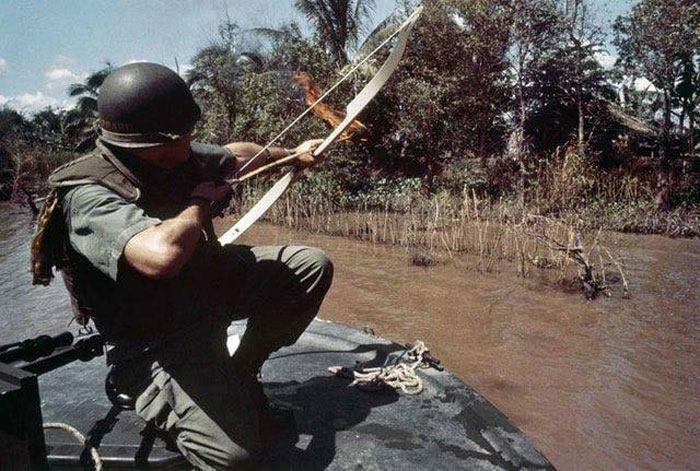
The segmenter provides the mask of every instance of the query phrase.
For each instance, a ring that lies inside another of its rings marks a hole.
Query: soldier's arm
[[[124,259],[133,268],[144,275],[151,278],[167,278],[176,276],[192,256],[203,233],[206,222],[211,218],[210,209],[211,204],[225,197],[230,189],[227,185],[217,186],[210,182],[199,184],[192,193],[190,203],[186,208],[173,218],[164,220],[159,224],[151,227],[133,236],[127,243],[124,249]]]
[[[261,150],[263,146],[250,142],[234,142],[223,146],[227,149],[232,152],[236,162],[236,171]],[[262,155],[246,168],[246,172],[254,170],[259,167],[268,163],[278,160],[291,154],[293,150],[288,149],[281,147],[272,146],[265,151],[264,155]]]
[[[62,200],[68,228],[69,240],[73,248],[104,274],[116,281],[119,271],[126,265],[150,278],[165,278],[175,276],[190,259],[202,234],[211,201],[228,191],[228,187],[217,187],[212,182],[200,184],[192,194],[191,203],[176,217],[163,220],[148,216],[140,207],[123,199],[110,190],[98,185],[84,185],[70,190]]]
[[[296,153],[305,153],[297,159],[303,164],[308,164],[313,162],[313,157],[309,154],[323,141],[320,139],[313,139],[305,141],[294,149],[288,149],[274,146],[267,149],[264,156],[262,156],[246,167],[245,172],[250,172],[264,165]],[[249,142],[236,142],[223,146],[232,152],[236,160],[236,169],[238,169],[259,152],[264,146]]]

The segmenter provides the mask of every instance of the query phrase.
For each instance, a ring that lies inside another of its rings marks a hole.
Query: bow
[[[424,7],[418,7],[399,28],[346,74],[254,156],[239,170],[241,171],[262,154],[276,141],[330,93],[336,88],[372,56],[392,39],[398,35],[396,43],[390,54],[377,73],[353,99],[346,107],[346,115],[344,119],[323,141],[313,152],[314,157],[320,156],[330,145],[334,143],[343,132],[357,117],[366,106],[377,94],[387,81],[397,67],[406,47],[409,35],[421,12]],[[281,196],[302,171],[297,169],[292,169],[277,181],[269,191],[232,227],[217,240],[223,245],[233,242],[237,238],[256,222]]]

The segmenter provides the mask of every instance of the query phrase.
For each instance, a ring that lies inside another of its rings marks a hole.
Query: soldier
[[[38,232],[45,235],[38,243],[51,248],[49,264],[59,267],[70,293],[76,316],[85,322],[89,317],[113,348],[107,359],[114,364],[114,383],[135,398],[136,414],[171,435],[188,461],[199,469],[249,469],[261,456],[265,425],[274,419],[257,375],[265,359],[278,348],[294,343],[315,316],[332,281],[332,264],[321,250],[300,246],[219,246],[211,226],[212,206],[228,197],[229,187],[222,182],[262,147],[251,143],[234,143],[221,147],[191,142],[191,131],[201,114],[185,82],[171,70],[158,64],[136,63],[115,69],[102,84],[98,100],[99,132],[95,152],[63,166],[51,175],[49,182],[56,189],[52,215],[43,217],[51,223]],[[311,153],[320,140],[310,140],[291,150],[272,146],[267,153],[268,161],[304,151],[296,164],[307,168],[315,163]],[[226,329],[232,320],[248,318],[246,331],[232,358],[226,348]],[[35,280],[46,282],[46,253],[44,249],[44,279],[41,266],[35,264]],[[265,161],[250,164],[251,171]]]

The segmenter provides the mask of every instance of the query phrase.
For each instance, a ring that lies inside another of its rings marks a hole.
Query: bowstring
[[[405,21],[399,28],[383,41],[360,61],[356,65],[331,87],[327,90],[302,113],[298,116],[250,159],[236,172],[241,173],[249,165],[265,152],[297,123],[310,112],[314,109],[313,108],[323,100],[342,83],[377,52],[387,44],[404,29],[408,21]]]

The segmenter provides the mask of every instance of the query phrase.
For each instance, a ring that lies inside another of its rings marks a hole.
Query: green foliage
[[[503,106],[507,91],[505,52],[507,45],[507,35],[502,28],[504,24],[504,11],[496,2],[430,2],[415,30],[401,65],[379,99],[370,106],[366,115],[378,145],[389,156],[382,164],[385,169],[404,175],[422,177],[425,191],[436,190],[435,184],[447,163],[471,153],[484,157],[501,146],[497,135],[502,125]]]
[[[428,1],[397,72],[359,118],[369,129],[362,142],[332,147],[326,160],[302,186],[310,191],[333,192],[339,205],[351,202],[373,205],[402,192],[387,191],[387,182],[421,181],[422,192],[473,190],[501,197],[513,191],[526,192],[524,199],[542,197],[547,191],[566,192],[566,185],[575,185],[570,198],[555,205],[561,207],[591,196],[600,188],[592,183],[596,164],[606,168],[620,164],[619,142],[624,142],[628,153],[633,150],[625,124],[608,108],[617,97],[609,75],[595,59],[601,38],[587,20],[584,0],[574,2],[575,9],[554,0],[453,0]],[[276,29],[256,29],[251,32],[266,41],[266,48],[257,47],[253,67],[241,67],[242,32],[229,24],[227,39],[215,47],[206,48],[195,55],[192,86],[206,113],[197,131],[200,138],[221,143],[231,141],[267,142],[307,107],[302,91],[290,78],[295,71],[309,72],[323,90],[331,86],[347,68],[337,71],[338,51],[322,35],[317,16],[309,19],[315,35],[307,39],[295,23]],[[387,54],[382,50],[326,100],[341,110],[377,71]],[[310,115],[292,128],[280,144],[290,147],[304,139],[326,135],[328,127]],[[412,8],[405,6],[379,24],[359,50],[368,52],[392,33]],[[583,128],[588,160],[582,160],[584,154],[568,157],[564,166],[559,157]],[[513,132],[520,129],[524,139],[515,160],[508,159]],[[305,15],[316,15],[333,2],[302,2]],[[326,16],[323,20],[337,23],[329,31],[340,31],[347,15],[337,10],[338,17]],[[568,169],[559,183],[541,169]],[[346,8],[349,2],[333,5]]]
[[[613,201],[624,193],[627,201],[651,201],[659,163],[638,154],[654,152],[660,139],[643,120],[652,120],[658,110],[678,111],[678,138],[687,139],[692,154],[700,93],[697,2],[642,0],[628,17],[619,18],[615,27],[620,56],[617,79],[629,74],[648,77],[663,92],[645,94],[624,89],[628,105],[624,110],[611,108],[618,94],[610,85],[612,74],[603,70],[595,57],[603,40],[585,15],[586,0],[425,0],[423,13],[413,32],[399,68],[359,118],[369,128],[359,141],[335,144],[327,153],[327,159],[292,190],[301,198],[325,195],[337,209],[355,207],[407,211],[418,198],[438,194],[474,194],[483,197],[511,199],[521,206],[534,203],[542,211],[560,212],[583,209],[589,201]],[[375,1],[347,0],[295,1],[311,28],[310,36],[295,22],[273,29],[242,30],[228,18],[219,27],[219,38],[194,54],[186,79],[204,114],[195,129],[195,139],[220,144],[236,141],[268,142],[308,107],[303,91],[291,78],[298,71],[309,73],[321,89],[327,90],[360,59],[393,33],[417,2],[402,0],[396,12],[380,22],[361,44]],[[96,97],[110,66],[70,87],[69,94],[80,97],[77,108],[70,111],[45,110],[29,119],[8,110],[0,110],[0,154],[20,156],[20,166],[41,173],[78,143],[92,142],[96,123]],[[375,74],[389,53],[390,46],[369,60],[325,101],[341,111]],[[329,127],[311,113],[294,126],[277,145],[293,147],[303,140],[328,135]],[[697,199],[695,166],[680,164],[669,203],[680,206]],[[37,151],[42,157],[31,163],[26,156]]]
[[[643,0],[635,6],[629,16],[618,18],[615,23],[615,43],[619,50],[621,63],[626,70],[638,76],[647,77],[659,90],[670,90],[680,74],[683,60],[697,55],[700,48],[700,4],[692,0]]]
[[[609,84],[609,74],[604,71],[594,56],[597,47],[594,43],[583,46],[580,73],[576,73],[576,57],[574,46],[564,42],[549,54],[541,59],[539,63],[531,72],[532,85],[528,87],[528,96],[531,97],[528,116],[525,122],[525,131],[534,147],[540,155],[549,154],[574,138],[578,122],[577,95],[579,85],[582,91],[581,98],[586,114],[588,128],[604,128],[611,125],[604,113],[606,108],[600,105],[615,100],[615,92]]]
[[[314,29],[316,43],[329,53],[336,64],[346,64],[348,59],[348,49],[356,45],[361,34],[366,32],[364,25],[371,18],[375,4],[375,0],[295,0],[295,7],[303,14]]]
[[[71,151],[74,144],[66,134],[63,126],[66,110],[57,111],[49,107],[35,114],[29,119],[10,109],[5,107],[0,110],[0,199],[10,199],[20,188],[42,192],[46,190],[46,178],[54,168],[77,156]]]
[[[624,71],[634,76],[648,78],[663,95],[662,150],[667,159],[670,134],[673,123],[671,118],[673,101],[678,91],[675,86],[677,79],[682,81],[688,67],[700,54],[700,4],[692,0],[643,0],[632,9],[631,15],[618,18],[614,24],[615,36],[614,42],[619,50],[621,64]]]
[[[112,64],[108,62],[105,67],[89,75],[83,83],[71,84],[67,90],[70,97],[79,97],[75,108],[64,112],[61,119],[63,133],[68,140],[72,142],[76,150],[82,152],[93,148],[98,128],[97,100],[100,87],[113,68]]]

